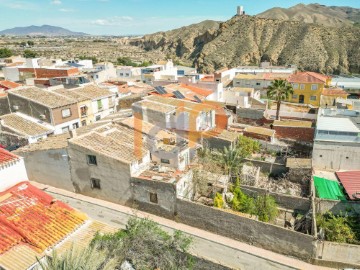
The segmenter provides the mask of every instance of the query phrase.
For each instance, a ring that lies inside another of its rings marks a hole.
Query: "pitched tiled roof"
[[[123,126],[115,124],[107,124],[107,125],[100,127],[92,132],[75,138],[70,140],[69,143],[77,145],[103,155],[120,161],[129,164],[134,161],[139,160],[148,150],[146,144],[141,145],[137,145],[137,149],[135,146],[136,138],[140,138],[143,142],[143,134],[133,129]],[[141,151],[141,157],[138,156],[138,150]]]
[[[327,79],[329,77],[318,73],[312,72],[299,72],[295,74],[292,74],[288,79],[289,82],[294,83],[323,83],[325,84]]]
[[[30,100],[34,102],[45,106],[51,108],[57,108],[76,103],[76,100],[58,94],[54,92],[34,87],[30,88],[23,88],[11,90],[8,92],[14,95],[22,97]]]
[[[322,95],[325,96],[348,96],[349,94],[347,92],[340,88],[326,88],[322,91]]]
[[[86,100],[90,100],[89,98],[85,97],[86,96],[80,94],[75,91],[73,91],[66,89],[57,89],[52,91],[54,92],[61,95],[65,96],[65,97],[73,99],[79,102],[85,101]]]
[[[336,174],[338,178],[342,184],[350,200],[360,200],[360,171],[348,171],[344,172],[336,172]]]
[[[0,255],[14,247],[20,245],[28,245],[37,251],[41,252],[50,247],[56,244],[65,237],[72,232],[86,220],[86,216],[76,211],[67,205],[59,201],[54,200],[51,196],[40,190],[34,187],[29,182],[22,182],[4,192],[0,193]]]
[[[95,85],[87,85],[87,86],[79,88],[70,91],[74,91],[75,93],[83,96],[90,99],[98,99],[108,97],[116,95],[115,94],[108,90],[103,88],[101,88]]]
[[[0,165],[2,165],[12,161],[18,160],[19,158],[18,156],[2,148],[0,148]],[[1,233],[1,229],[0,231]]]
[[[19,134],[27,136],[33,136],[46,134],[52,132],[52,130],[40,124],[31,121],[27,119],[16,113],[0,116],[0,119],[4,121],[3,122],[4,126],[10,129]]]
[[[5,90],[9,89],[12,89],[20,86],[22,85],[11,81],[3,80],[5,81],[0,81],[0,89],[1,87],[7,89]]]
[[[181,87],[186,88],[199,95],[206,97],[214,93],[213,92],[213,91],[201,88],[188,85],[184,84],[180,84]]]

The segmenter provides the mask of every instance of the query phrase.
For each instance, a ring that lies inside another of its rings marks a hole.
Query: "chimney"
[[[76,129],[73,129],[69,131],[71,139],[72,138],[76,138],[77,137],[77,133]]]

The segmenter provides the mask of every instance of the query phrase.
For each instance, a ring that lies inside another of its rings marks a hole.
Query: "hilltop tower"
[[[244,7],[242,6],[238,6],[237,9],[237,16],[240,16],[245,15]]]

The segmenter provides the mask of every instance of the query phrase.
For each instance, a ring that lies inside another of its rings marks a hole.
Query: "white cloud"
[[[128,16],[117,16],[107,19],[98,19],[91,22],[94,24],[104,26],[114,26],[121,25],[127,22],[130,22],[134,20],[132,17]]]
[[[72,9],[61,8],[60,10],[59,8],[59,11],[69,13],[70,12],[74,12],[74,10]]]
[[[56,5],[61,5],[62,4],[61,0],[52,0],[51,3],[51,4]]]
[[[0,0],[0,6],[3,6],[11,9],[26,10],[32,10],[37,9],[37,5],[33,3],[31,3],[24,1],[18,1],[4,0]]]

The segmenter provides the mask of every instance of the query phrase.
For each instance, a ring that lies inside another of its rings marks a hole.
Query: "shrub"
[[[274,221],[278,214],[278,207],[273,197],[268,195],[261,195],[256,198],[255,203],[255,213],[258,217],[260,221],[267,222],[269,222]]]
[[[12,51],[6,48],[0,48],[0,58],[4,58],[11,57],[13,55]]]
[[[224,208],[224,202],[222,194],[218,193],[216,193],[214,200],[214,206],[218,208]]]

